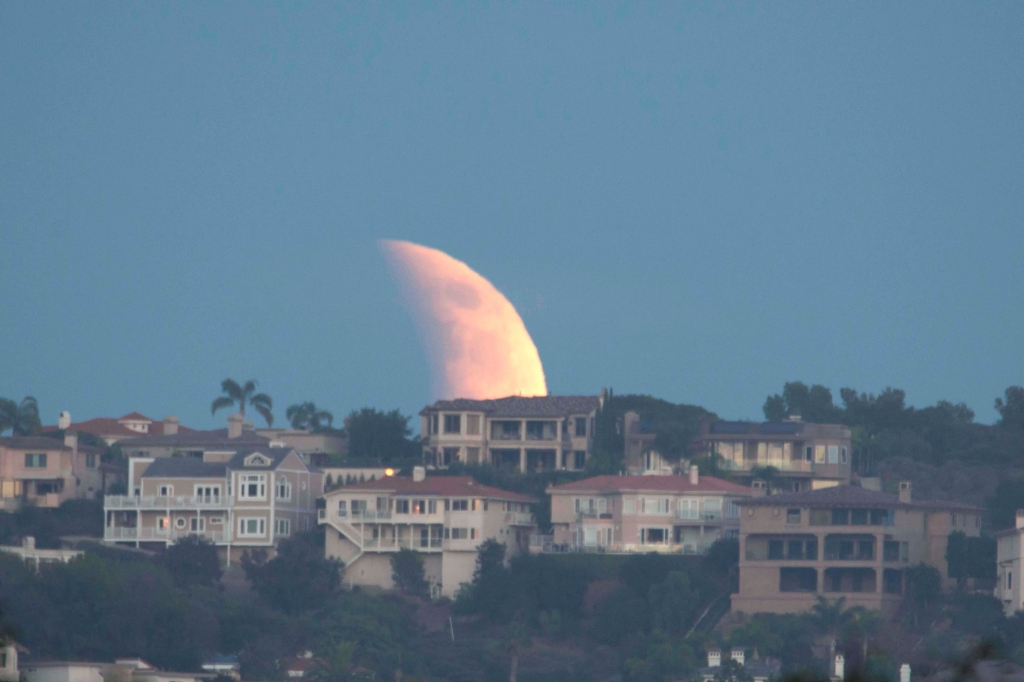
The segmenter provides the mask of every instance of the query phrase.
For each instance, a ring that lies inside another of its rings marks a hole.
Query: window
[[[869,514],[867,509],[852,509],[850,512],[850,525],[868,525],[868,518]]]
[[[840,448],[840,463],[845,464],[847,463],[847,448],[844,446]]]
[[[86,459],[86,466],[91,469],[96,467],[96,454],[87,454]]]
[[[791,560],[800,560],[804,558],[804,542],[801,540],[790,540],[787,544],[787,558]]]
[[[209,520],[211,525],[222,525],[223,523],[223,517],[215,516],[216,517],[211,517]]]
[[[804,451],[804,458],[806,462],[813,462],[813,453],[814,451],[812,446],[805,446]]]
[[[430,423],[430,427],[431,425],[430,432],[432,434],[437,434],[439,429],[438,426],[439,418],[438,414],[433,414]]]
[[[818,560],[818,544],[817,539],[806,540],[805,547],[805,560]]]
[[[265,535],[266,526],[265,518],[240,518],[238,529],[240,537],[260,537]]]
[[[574,469],[581,469],[585,468],[586,460],[586,451],[573,451],[574,461]]]
[[[266,499],[266,474],[242,474],[240,477],[239,497],[243,499]]]
[[[739,518],[740,514],[740,508],[736,501],[730,499],[726,508],[726,517],[731,518]]]
[[[411,513],[415,515],[422,515],[426,513],[426,500],[411,500]]]
[[[169,497],[173,496],[173,485],[161,485],[158,489],[158,495],[162,497]]]
[[[162,517],[157,519],[157,529],[160,531],[167,531],[169,528],[169,519],[166,517]]]
[[[467,415],[466,431],[467,435],[481,435],[481,420],[480,415]]]
[[[347,517],[347,500],[338,500],[338,508],[337,513],[340,518],[344,518]]]
[[[286,536],[290,535],[290,519],[276,519],[275,526],[276,524],[276,534],[280,536]]]
[[[838,452],[839,448],[835,445],[829,445],[828,448],[828,464],[837,464],[839,460],[838,459]]]
[[[205,530],[206,519],[201,517],[197,518],[190,518],[190,528],[191,532],[204,532]]]
[[[826,449],[824,445],[815,446],[815,463],[823,464],[826,460]]]
[[[849,510],[845,509],[832,509],[832,525],[849,525]]]
[[[465,499],[457,499],[451,501],[451,511],[465,511],[469,510],[469,500]]]
[[[196,485],[194,488],[195,496],[200,503],[219,503],[220,497],[220,486],[214,486]]]
[[[1007,572],[1006,589],[1010,590],[1011,588],[1012,590],[1012,572]]]
[[[410,501],[406,499],[398,499],[395,504],[397,514],[409,514],[410,508]]]
[[[786,524],[801,524],[801,511],[798,507],[794,509],[787,509]]]
[[[442,465],[447,466],[453,463],[460,461],[460,447],[447,447],[442,449]]]
[[[587,434],[587,419],[583,417],[577,417],[575,420],[575,437],[585,437]]]
[[[811,509],[809,513],[809,524],[813,526],[821,526],[830,525],[831,521],[831,515],[830,510],[824,509]]]
[[[450,528],[450,536],[452,540],[459,539],[469,539],[469,529],[465,528]],[[449,529],[445,529],[446,537]]]
[[[632,515],[636,513],[636,503],[635,499],[631,498],[625,498],[623,501],[623,515]]]
[[[269,459],[258,453],[255,453],[246,458],[244,465],[248,467],[251,466],[256,466],[260,467],[269,466],[270,462]]]
[[[768,547],[768,560],[780,560],[784,559],[784,542],[781,540],[769,540]]]
[[[427,514],[436,514],[437,510],[437,500],[429,500],[427,503]]]
[[[25,468],[47,468],[47,453],[41,453],[37,454],[29,453],[25,453]]]
[[[817,571],[812,568],[780,568],[780,592],[817,592]]]
[[[184,529],[186,526],[186,519],[183,517],[179,517],[175,519],[175,527],[178,529]]]
[[[287,501],[291,499],[291,485],[287,478],[282,478],[277,483],[277,499]]]
[[[446,414],[444,417],[444,434],[457,434],[461,433],[461,415],[457,414]]]
[[[467,459],[467,463],[472,464],[477,464],[481,463],[480,458],[480,447],[466,447]]]

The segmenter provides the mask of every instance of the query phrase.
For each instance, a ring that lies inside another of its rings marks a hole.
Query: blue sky
[[[912,3],[438,3],[289,4],[191,3],[2,3],[0,13],[0,396],[36,395],[48,423],[65,408],[77,419],[138,411],[200,427],[222,423],[208,412],[223,377],[256,378],[279,406],[310,399],[339,416],[363,404],[414,413],[430,398],[427,360],[375,243],[382,238],[406,239],[447,251],[490,279],[518,307],[540,351],[552,393],[640,392],[707,407],[729,418],[758,418],[765,398],[791,379],[876,392],[890,385],[905,389],[912,404],[965,400],[986,423],[995,419],[993,401],[1007,385],[1024,383],[1024,275],[1024,2]]]

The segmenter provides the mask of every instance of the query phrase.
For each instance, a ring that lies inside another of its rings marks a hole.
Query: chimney
[[[787,416],[787,421],[792,422],[801,422],[802,418],[801,414],[798,413]]]
[[[909,664],[905,663],[900,666],[900,682],[911,682],[911,668]]]
[[[721,663],[721,652],[716,649],[708,650],[707,655],[707,663],[709,668],[720,667]]]
[[[24,536],[22,542],[23,548],[30,550],[34,550],[36,542],[34,536]]]
[[[417,466],[413,468],[413,482],[421,482],[425,480],[426,476],[426,472],[425,467],[421,466]]]
[[[902,503],[909,504],[912,498],[911,489],[911,481],[901,481],[899,484],[899,501]]]
[[[70,427],[71,423],[71,417],[69,411],[62,411],[59,416],[58,423],[58,428],[61,430],[65,430]]]
[[[753,493],[753,497],[761,497],[767,495],[767,488],[765,480],[755,480],[751,482],[751,486]]]
[[[1015,525],[1016,529],[1024,529],[1024,509],[1018,509],[1016,512],[1016,523]]]
[[[843,654],[837,653],[834,660],[834,679],[843,680],[845,672],[845,660]]]
[[[740,648],[733,648],[731,652],[731,659],[737,663],[738,665],[743,666],[745,661],[745,653],[744,649]]]
[[[689,480],[690,484],[696,486],[699,482],[699,469],[697,465],[691,465],[689,469]]]
[[[242,435],[243,425],[243,417],[239,414],[232,414],[228,416],[228,438],[237,438]]]
[[[174,416],[165,416],[163,421],[164,427],[164,435],[174,435],[178,434],[179,424],[179,419]]]
[[[64,446],[71,448],[74,453],[77,453],[78,449],[78,432],[70,432],[66,431],[64,435]]]
[[[243,431],[254,431],[254,421],[246,419],[242,422]]]

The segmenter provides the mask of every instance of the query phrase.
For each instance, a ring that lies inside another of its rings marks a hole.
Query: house
[[[312,461],[318,466],[325,464],[330,454],[344,454],[347,450],[347,438],[341,430],[335,429],[312,431],[308,429],[279,429],[268,428],[264,429],[255,429],[255,434],[294,449],[302,455],[312,456]]]
[[[765,682],[778,676],[781,669],[781,664],[778,660],[770,659],[760,660],[755,649],[753,659],[749,660],[744,649],[740,647],[732,647],[730,654],[730,659],[736,672],[730,674],[727,667],[722,667],[722,652],[718,649],[711,649],[707,651],[707,666],[698,670],[697,674],[694,678],[696,682],[710,682],[716,679],[728,679],[735,680],[739,668],[754,682]]]
[[[199,535],[213,542],[228,565],[240,559],[244,550],[262,548],[272,551],[279,541],[298,531],[309,530],[315,523],[315,500],[323,494],[323,473],[308,466],[293,448],[259,446],[237,448],[231,451],[205,452],[202,458],[189,457],[134,458],[128,463],[132,495],[104,497],[105,525],[104,541],[114,543],[131,543],[138,547],[167,546],[188,535]]]
[[[804,492],[755,497],[740,501],[740,591],[732,596],[732,611],[790,613],[808,610],[820,595],[830,599],[844,597],[848,606],[862,606],[892,614],[905,594],[905,570],[922,562],[938,568],[948,587],[951,583],[945,556],[949,533],[960,531],[969,536],[979,536],[981,509],[957,502],[912,501],[910,481],[900,482],[899,496],[847,485]]]
[[[61,562],[66,563],[73,559],[84,555],[84,551],[67,549],[41,549],[36,547],[34,536],[23,537],[21,546],[0,546],[0,552],[18,555],[25,561],[35,565],[37,570],[41,564]]]
[[[254,433],[251,423],[238,414],[228,415],[228,428],[205,431],[179,431],[175,429],[167,430],[162,434],[142,435],[125,439],[119,442],[122,451],[127,458],[191,457],[201,459],[207,452],[231,452],[243,447],[266,447],[273,445],[286,446],[282,443]]]
[[[237,656],[220,654],[216,654],[202,664],[202,668],[205,672],[220,676],[225,676],[230,677],[236,680],[240,680],[240,665],[237,659]]]
[[[596,414],[602,402],[601,397],[573,396],[513,397],[492,400],[476,400],[462,399],[439,401],[421,410],[421,434],[424,445],[424,461],[430,467],[444,467],[456,462],[513,468],[521,471],[582,470],[592,450]]]
[[[537,499],[479,484],[469,477],[449,476],[427,476],[424,467],[415,467],[412,478],[391,477],[349,485],[329,492],[325,497],[325,507],[319,510],[320,523],[326,526],[326,556],[345,562],[344,581],[352,585],[375,586],[386,589],[393,588],[390,558],[398,550],[408,548],[423,553],[425,573],[434,595],[454,596],[461,584],[471,581],[480,544],[491,538],[503,543],[510,554],[526,550],[530,532],[536,525],[530,509]]]
[[[25,682],[200,682],[211,679],[216,676],[208,673],[197,673],[162,671],[139,659],[118,659],[113,663],[70,661],[45,661],[22,664],[22,677]]]
[[[191,431],[190,429],[180,426],[178,417],[168,416],[161,421],[156,421],[137,412],[133,412],[118,418],[95,418],[80,422],[72,422],[69,412],[65,411],[60,414],[57,426],[44,426],[43,431],[59,431],[90,434],[104,440],[108,446],[125,439],[148,435],[160,435]]]
[[[552,536],[539,536],[531,539],[531,551],[559,551],[660,552],[704,553],[713,542],[721,538],[738,536],[740,523],[738,502],[751,496],[753,491],[748,487],[710,476],[700,476],[697,466],[691,466],[688,475],[645,476],[641,475],[599,476],[547,488],[551,501]]]
[[[631,475],[670,475],[675,473],[675,467],[671,461],[663,457],[655,448],[656,434],[651,423],[642,420],[640,414],[634,411],[629,411],[624,414],[621,426],[624,444],[624,456],[623,461],[625,472]]]
[[[716,456],[720,467],[730,471],[734,480],[749,485],[756,477],[755,467],[772,467],[775,471],[771,487],[777,491],[799,491],[812,490],[850,482],[851,474],[852,433],[848,427],[841,425],[803,423],[796,418],[783,422],[764,422],[722,421],[702,423],[700,433],[691,443],[691,450],[699,456]]]
[[[0,646],[0,682],[20,682],[19,653],[28,653],[27,649],[8,637],[2,646]]]
[[[997,543],[997,581],[994,593],[996,598],[1000,600],[1008,617],[1019,611],[1024,610],[1024,594],[1021,589],[1020,582],[1024,565],[1024,554],[1021,540],[1024,535],[1024,510],[1017,510],[1014,528],[1003,530],[996,533]]]
[[[96,449],[74,444],[70,445],[56,438],[37,436],[0,437],[0,510],[14,510],[27,503],[42,507],[57,507],[67,499],[97,495],[100,487],[99,454]]]

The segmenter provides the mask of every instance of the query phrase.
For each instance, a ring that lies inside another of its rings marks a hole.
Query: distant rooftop
[[[563,417],[571,415],[588,414],[596,410],[600,405],[600,398],[596,396],[549,396],[531,397],[511,396],[505,398],[486,400],[458,399],[438,401],[422,410],[420,414],[424,415],[440,411],[470,411],[483,412],[492,417],[528,418]]]

